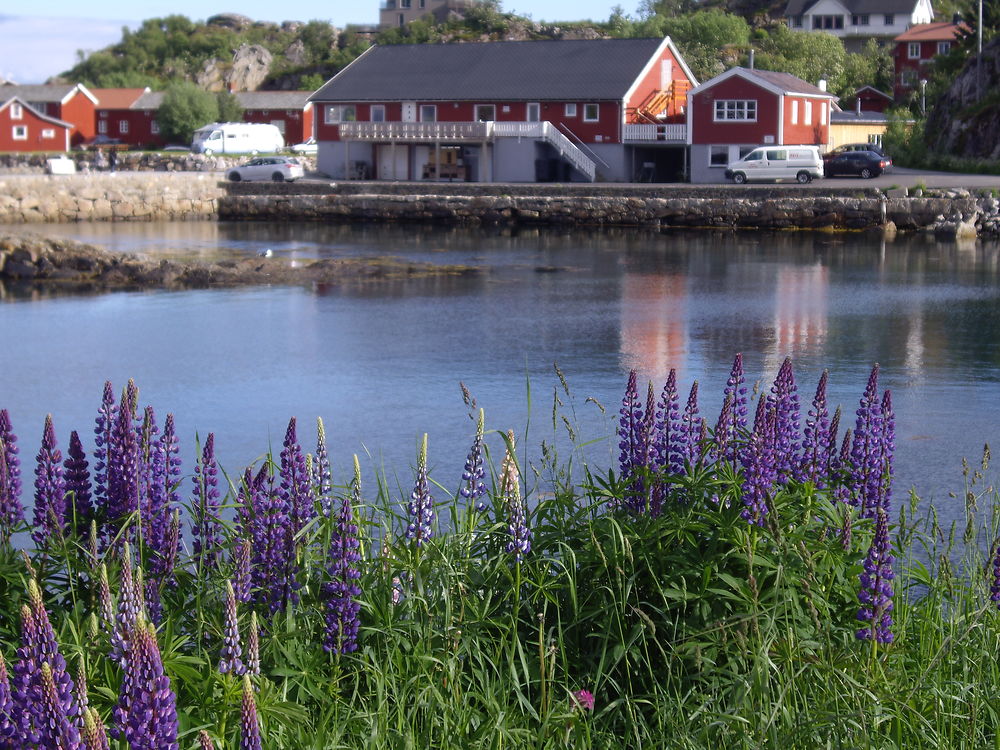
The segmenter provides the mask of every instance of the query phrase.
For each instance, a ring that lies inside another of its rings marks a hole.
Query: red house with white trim
[[[927,77],[926,68],[937,55],[947,55],[960,33],[968,28],[962,23],[936,22],[915,25],[893,39],[892,55],[894,67],[894,95],[897,102],[920,88],[919,81]]]
[[[287,146],[307,141],[313,134],[313,103],[309,100],[313,92],[309,91],[254,91],[234,93],[235,97],[244,108],[242,120],[249,123],[273,124],[279,128]]]
[[[92,89],[92,93],[96,96],[99,102],[96,114],[96,135],[106,137],[134,147],[158,146],[164,144],[156,123],[157,110],[163,94],[155,95],[147,88]],[[145,106],[142,102],[149,102],[151,96],[156,100],[156,107]]]
[[[39,114],[71,124],[71,144],[75,145],[94,136],[95,132],[95,115],[97,100],[91,92],[81,84],[25,85],[24,86],[8,84],[0,87],[0,101],[7,101],[15,97],[27,104]]]
[[[641,174],[648,179],[674,178],[683,171],[686,155],[684,114],[689,89],[697,82],[670,38],[537,41],[376,46],[367,50],[310,97],[317,110],[318,169],[336,179],[372,177],[389,180],[456,180],[525,182],[557,180],[631,181]]]
[[[15,151],[28,152],[64,152],[69,150],[73,125],[41,113],[15,95],[0,104],[0,151],[5,152]]]
[[[691,183],[724,182],[723,174],[728,163],[741,157],[758,145],[826,145],[829,141],[829,125],[831,109],[837,98],[822,88],[785,73],[735,67],[696,87],[690,92],[687,119],[691,159],[690,173]]]

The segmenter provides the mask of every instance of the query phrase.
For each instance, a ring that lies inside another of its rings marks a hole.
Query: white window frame
[[[328,105],[325,110],[324,117],[324,124],[340,124],[344,122],[353,122],[357,120],[356,105]]]
[[[474,107],[474,121],[479,122],[496,121],[496,104],[476,104]],[[481,114],[481,111],[489,110],[490,108],[492,111],[492,117],[488,118],[484,118]]]
[[[900,78],[900,82],[903,87],[910,88],[915,87],[917,80],[917,70],[906,69],[901,72]]]
[[[884,14],[884,18],[883,18],[885,26],[891,26],[895,25],[895,21],[894,14]]]
[[[98,133],[102,134],[106,134],[108,131],[108,124],[106,120],[99,120],[97,124],[97,129]]]
[[[151,134],[156,135],[160,134],[160,129],[157,121],[153,120],[150,124],[150,130]]]
[[[46,128],[41,131],[41,137],[44,139],[52,139],[56,137],[56,130],[53,128]]]
[[[583,122],[594,123],[600,121],[600,107],[599,103],[594,103],[592,102],[583,104]],[[593,116],[591,116],[591,109],[593,112]]]
[[[758,100],[735,100],[719,99],[714,102],[713,122],[757,122]]]
[[[437,105],[422,104],[419,108],[419,122],[437,122]]]
[[[791,125],[798,125],[798,107],[799,103],[798,100],[793,99],[791,102]]]
[[[710,145],[707,154],[709,168],[726,168],[730,160],[730,147],[727,145]],[[716,161],[721,155],[722,161]]]
[[[908,42],[907,49],[907,58],[911,60],[919,60],[921,56],[921,46],[920,42]]]
[[[14,125],[12,129],[12,136],[13,140],[26,141],[28,138],[28,129],[27,125]]]
[[[22,105],[18,102],[13,102],[10,109],[11,115],[11,120],[21,120],[23,117],[23,109]]]
[[[369,120],[372,122],[385,122],[385,105],[380,104],[378,105],[370,105]],[[378,117],[376,117],[376,113],[380,113]]]
[[[826,125],[826,102],[819,102],[819,125]]]
[[[804,125],[812,125],[812,102],[808,100],[804,102]]]
[[[937,55],[945,55],[949,54],[951,45],[951,41],[939,41],[937,44]]]
[[[564,107],[564,117],[577,117],[577,105],[574,101],[574,103],[566,103]]]
[[[129,124],[128,120],[119,120],[119,134],[129,134]]]
[[[537,102],[530,102],[526,104],[526,121],[531,122],[539,122],[541,119],[541,105]]]

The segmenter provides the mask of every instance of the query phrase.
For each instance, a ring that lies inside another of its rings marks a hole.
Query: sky
[[[287,6],[270,0],[243,0],[230,6],[213,7],[194,0],[154,0],[137,4],[134,0],[103,0],[97,3],[82,3],[77,0],[44,0],[37,6],[19,6],[5,2],[5,10],[0,11],[0,76],[20,84],[39,83],[70,68],[76,63],[78,50],[94,51],[119,41],[124,25],[134,29],[144,19],[176,14],[184,15],[193,20],[204,20],[217,13],[236,12],[254,19],[279,22],[286,20],[325,20],[340,28],[348,24],[375,24],[378,19],[379,0],[335,0],[298,2]],[[614,6],[620,4],[627,14],[635,15],[640,0],[501,0],[502,10],[542,21],[607,20]]]

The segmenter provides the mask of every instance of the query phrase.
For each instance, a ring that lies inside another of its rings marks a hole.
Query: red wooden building
[[[448,179],[485,181],[632,180],[641,172],[651,179],[664,179],[682,171],[686,152],[683,116],[694,76],[670,39],[616,39],[377,46],[370,48],[310,97],[317,107],[318,169],[334,178],[370,177],[407,180]]]
[[[91,92],[81,84],[25,85],[9,85],[0,86],[0,101],[7,101],[15,97],[29,106],[39,114],[71,124],[71,144],[75,145],[93,137],[95,133],[95,116],[97,100]]]
[[[73,125],[41,113],[18,97],[13,96],[0,103],[0,152],[14,151],[31,152],[64,152],[70,149]]]
[[[919,92],[921,79],[926,79],[925,67],[937,56],[949,53],[956,37],[967,27],[960,23],[937,22],[915,25],[894,38],[892,52],[894,68],[894,97],[899,101],[914,93]]]
[[[152,92],[147,88],[92,89],[99,102],[96,114],[96,134],[133,147],[154,147],[163,145],[164,141],[160,134],[156,120],[157,110],[164,94]]]
[[[303,142],[313,136],[313,104],[309,99],[313,92],[309,91],[254,91],[252,92],[238,92],[233,94],[244,108],[242,121],[250,123],[274,124],[282,132],[287,146]]]
[[[829,141],[829,125],[831,108],[837,98],[820,86],[813,85],[790,74],[735,67],[695,88],[690,92],[687,116],[690,151],[690,177],[692,182],[722,182],[726,165],[760,145],[826,145]]]

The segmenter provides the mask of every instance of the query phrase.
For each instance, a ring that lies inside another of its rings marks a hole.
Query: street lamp
[[[926,115],[926,100],[925,95],[927,83],[927,79],[920,79],[919,83],[921,92],[921,115],[924,116]]]

